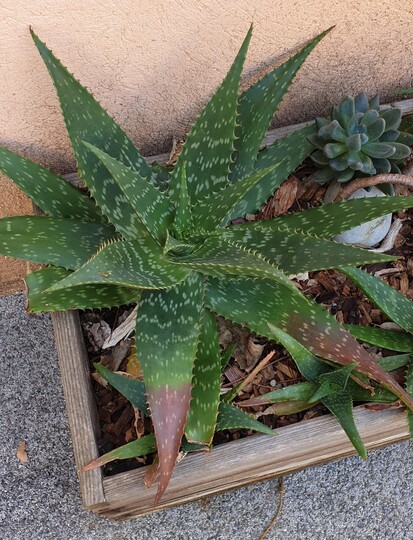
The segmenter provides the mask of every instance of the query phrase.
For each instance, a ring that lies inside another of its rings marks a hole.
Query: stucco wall
[[[44,39],[66,66],[87,86],[123,127],[146,155],[168,149],[173,135],[182,135],[225,74],[252,20],[255,27],[246,66],[247,76],[280,62],[315,34],[335,24],[336,28],[315,50],[301,71],[279,112],[276,125],[284,125],[304,120],[327,111],[330,105],[345,95],[365,90],[372,94],[380,91],[384,99],[391,99],[395,89],[411,85],[413,49],[413,2],[405,0],[232,0],[88,0],[45,0],[39,1],[3,0],[0,5],[0,143],[59,171],[71,171],[74,165],[52,84],[29,35],[29,24]],[[30,207],[5,178],[0,178],[0,215],[23,213]],[[0,283],[6,280],[5,260],[0,260]],[[9,275],[22,269],[7,265]]]

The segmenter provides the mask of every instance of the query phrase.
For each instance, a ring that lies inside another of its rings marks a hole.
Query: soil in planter
[[[242,391],[238,396],[236,403],[302,381],[294,362],[281,345],[256,336],[249,331],[218,318],[221,345],[223,349],[235,341],[236,346],[231,359],[223,374],[222,390],[226,392],[246,378],[268,352],[275,351],[273,358]],[[324,306],[342,323],[388,327],[394,326],[379,309],[375,308],[357,287],[336,269],[298,275],[294,280],[296,286],[305,294]],[[102,454],[152,431],[150,421],[142,417],[125,398],[94,373],[94,387],[102,433],[99,445]],[[136,371],[133,355],[133,338],[127,338],[111,349],[102,350],[103,343],[113,330],[128,316],[134,306],[82,313],[81,320],[93,373],[93,362],[101,362],[111,370],[120,371]],[[290,177],[257,214],[246,216],[249,221],[270,219],[288,212],[297,211],[320,205],[327,188],[307,181],[313,170],[312,165],[305,165]],[[403,225],[391,249],[385,253],[400,257],[396,262],[369,265],[369,270],[409,298],[413,300],[413,210],[395,213],[394,218],[402,219]],[[304,412],[283,416],[274,416],[270,405],[249,408],[243,408],[271,428],[284,426],[325,414],[327,410],[320,404]],[[111,475],[152,463],[153,455],[140,458],[114,462],[104,466],[104,475]],[[246,430],[227,430],[215,434],[214,445],[249,436],[253,432]],[[371,354],[385,356],[394,353],[366,345]],[[407,188],[401,187],[398,194],[411,194]],[[237,222],[246,221],[240,218]],[[403,375],[401,371],[399,383]]]

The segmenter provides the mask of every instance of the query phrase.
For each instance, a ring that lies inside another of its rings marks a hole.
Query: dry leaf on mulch
[[[28,462],[28,457],[26,449],[26,444],[24,441],[20,441],[16,452],[16,455],[19,460],[24,463]]]

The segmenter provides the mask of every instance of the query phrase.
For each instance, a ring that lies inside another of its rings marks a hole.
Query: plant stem
[[[357,190],[362,188],[374,186],[380,184],[384,184],[388,183],[392,184],[405,185],[413,189],[413,176],[404,175],[400,174],[381,174],[372,177],[362,178],[356,180],[347,185],[335,198],[335,202],[343,200],[347,198]]]

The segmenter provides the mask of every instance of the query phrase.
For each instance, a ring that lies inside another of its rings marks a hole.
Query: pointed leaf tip
[[[147,393],[157,443],[157,447],[159,462],[159,481],[157,493],[155,499],[155,504],[158,504],[167,487],[176,462],[184,430],[185,423],[191,397],[191,384],[185,384],[178,388],[172,388],[167,385],[158,386]],[[168,411],[167,416],[164,411]]]

